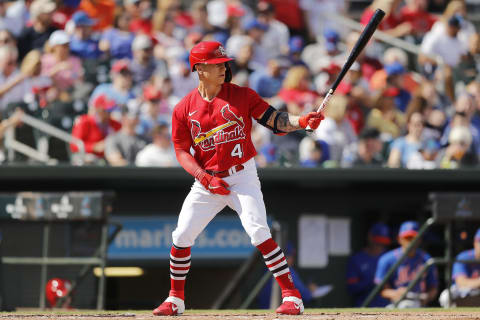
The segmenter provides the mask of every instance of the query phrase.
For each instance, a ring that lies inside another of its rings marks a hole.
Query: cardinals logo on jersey
[[[194,141],[194,146],[199,145],[203,151],[213,150],[217,144],[227,143],[228,142],[246,138],[244,131],[245,124],[242,117],[238,117],[230,108],[229,104],[226,104],[220,111],[222,116],[227,122],[212,129],[207,132],[203,132],[199,121],[191,119],[191,134]]]

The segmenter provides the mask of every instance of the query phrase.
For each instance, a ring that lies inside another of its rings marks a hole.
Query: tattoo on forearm
[[[299,117],[297,116],[292,115],[286,112],[277,112],[279,111],[272,113],[271,117],[270,118],[267,122],[268,126],[274,127],[275,117],[276,119],[277,114],[279,114],[277,121],[277,129],[284,132],[290,132],[295,131],[301,129],[301,128],[298,121]]]

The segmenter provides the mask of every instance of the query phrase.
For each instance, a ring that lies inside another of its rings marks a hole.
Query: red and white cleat
[[[292,296],[287,296],[289,297],[284,297],[281,305],[276,309],[276,313],[278,314],[291,315],[300,315],[304,312],[304,307],[302,299]]]
[[[175,316],[183,314],[185,310],[185,305],[183,300],[177,297],[170,296],[159,306],[155,309],[153,310],[153,314],[157,316]]]

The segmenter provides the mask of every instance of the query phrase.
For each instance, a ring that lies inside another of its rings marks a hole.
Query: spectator
[[[253,41],[250,37],[246,36],[239,37],[231,37],[227,43],[227,55],[235,57],[235,60],[231,61],[230,66],[232,70],[233,77],[232,82],[238,85],[242,83],[247,84],[249,77],[253,72],[254,68],[251,64],[251,59],[253,55],[254,48]],[[228,54],[229,50],[233,51],[238,49],[234,54]],[[228,45],[232,46],[229,49]],[[260,68],[259,71],[264,68]]]
[[[375,286],[374,279],[378,261],[380,257],[391,243],[389,227],[382,223],[375,223],[370,228],[367,237],[367,243],[366,247],[351,256],[348,261],[346,276],[348,292],[353,299],[355,307],[360,307],[368,296]],[[367,307],[385,307],[389,301],[382,297],[377,295]]]
[[[93,33],[93,27],[96,22],[88,16],[86,12],[82,11],[77,11],[72,17],[71,21],[73,22],[74,26],[74,31],[71,40],[70,45],[70,49],[73,54],[83,59],[98,59],[102,54],[99,48],[99,40],[98,35]]]
[[[114,0],[81,0],[80,2],[79,9],[86,13],[90,18],[94,20],[93,31],[102,31],[112,27],[114,21],[115,11],[115,5],[116,5]]]
[[[301,55],[303,51],[304,47],[304,41],[302,37],[300,36],[294,36],[290,38],[289,43],[289,54],[288,56],[292,65],[299,65],[306,66],[306,63],[302,60]]]
[[[439,298],[440,305],[445,308],[450,307],[455,307],[462,304],[462,300],[466,300],[469,298],[476,298],[477,302],[480,295],[480,264],[476,263],[474,264],[458,261],[453,264],[452,276],[453,284],[450,289],[452,305],[449,305],[448,298],[449,293],[447,288],[442,292]],[[457,255],[456,260],[480,260],[480,229],[478,229],[475,234],[473,245],[473,249],[466,250]]]
[[[149,135],[153,129],[155,127],[161,124],[170,123],[171,110],[170,110],[167,102],[162,97],[162,91],[155,86],[150,84],[144,87],[143,92],[143,102],[140,106],[140,112],[139,123],[136,129],[136,133],[144,139],[150,142],[151,138]]]
[[[328,148],[325,142],[317,141],[308,136],[302,139],[299,145],[299,157],[300,163],[299,163],[301,167],[318,167],[326,160],[328,160],[327,155],[323,148],[322,144]]]
[[[436,21],[436,17],[427,11],[427,0],[407,0],[405,6],[401,9],[399,21],[410,23],[411,27],[410,35],[413,36],[415,43],[420,43],[424,35],[431,29],[433,25]]]
[[[311,77],[308,69],[303,66],[294,66],[288,70],[278,95],[282,101],[283,101],[287,104],[287,108],[290,113],[299,114],[313,109],[316,104],[316,100],[318,99],[318,95],[315,91],[311,90]]]
[[[443,13],[440,19],[435,23],[431,29],[432,33],[437,33],[443,36],[446,32],[445,29],[447,28],[449,19],[456,14],[460,18],[461,24],[461,28],[456,36],[462,45],[464,51],[467,51],[470,36],[476,32],[476,29],[473,23],[467,20],[467,9],[466,4],[464,0],[451,0],[448,4]]]
[[[406,258],[398,267],[382,289],[380,293],[382,297],[389,300],[392,304],[398,302],[398,308],[416,308],[427,305],[437,296],[438,278],[436,267],[430,267],[426,273],[421,277],[419,282],[412,288],[410,296],[403,300],[399,301],[401,297],[405,292],[407,287],[425,263],[430,259],[430,255],[418,248],[418,245],[410,251]],[[400,247],[387,252],[380,257],[375,274],[375,283],[378,284],[383,280],[390,269],[398,260],[409,246],[417,235],[419,228],[418,223],[414,221],[405,221],[400,227],[398,236],[398,240]]]
[[[193,25],[190,31],[193,32],[197,32],[203,35],[214,31],[213,27],[208,21],[207,0],[196,0],[192,2],[190,9],[191,16],[193,20]],[[187,48],[188,52],[191,48]]]
[[[281,22],[285,23],[289,29],[292,34],[300,35],[306,33],[306,27],[303,13],[300,4],[299,0],[288,1],[280,0],[265,0],[272,4],[275,10],[275,17]]]
[[[422,114],[417,112],[418,113],[413,113],[407,121],[408,133],[404,136],[398,138],[394,140],[390,148],[390,152],[388,160],[388,166],[391,168],[407,167],[407,164],[413,154],[419,151],[422,145],[422,134],[424,126],[424,118]]]
[[[182,56],[174,61],[170,62],[169,67],[169,72],[171,80],[173,87],[173,95],[179,97],[183,97],[198,86],[198,79],[192,76],[192,71],[190,70],[190,66],[188,56],[188,52]]]
[[[153,44],[150,37],[144,34],[138,34],[133,41],[132,45],[133,59],[130,65],[130,69],[132,73],[134,85],[140,85],[144,82],[150,79],[150,78],[155,71],[156,67],[155,61],[153,57]]]
[[[8,45],[0,46],[0,111],[3,112],[10,103],[23,102],[25,98],[30,94],[32,94],[32,88],[36,85],[50,85],[50,80],[39,77],[41,69],[40,52],[38,51],[33,51],[25,57],[20,70],[18,69],[17,62],[18,52],[15,47]]]
[[[82,82],[83,72],[82,61],[77,57],[71,56],[69,47],[70,39],[66,32],[62,30],[56,30],[51,35],[48,42],[48,45],[50,49],[50,53],[44,54],[42,58],[42,74],[43,74],[51,78],[54,86],[60,90],[66,90],[71,89],[77,83]]]
[[[255,68],[261,68],[265,66],[268,60],[272,55],[268,48],[264,46],[263,39],[265,34],[269,27],[265,24],[256,19],[247,22],[244,27],[247,35],[253,40],[253,54],[251,58],[251,65]]]
[[[435,60],[426,56],[433,56],[437,55],[441,57],[444,63],[451,67],[457,66],[461,59],[467,52],[465,48],[460,41],[457,36],[461,28],[461,18],[457,15],[453,15],[446,23],[443,33],[431,31],[432,32],[427,33],[422,42],[421,47],[421,51],[423,55],[419,55],[419,62],[422,64],[430,63],[435,64]]]
[[[385,11],[386,15],[379,26],[379,30],[383,31],[395,37],[402,37],[410,33],[412,29],[412,25],[408,22],[400,20],[399,9],[400,4],[401,6],[401,0],[374,0],[371,5],[366,8],[362,14],[360,22],[364,25],[367,25],[374,13],[377,8],[379,8]]]
[[[142,167],[174,167],[179,166],[171,142],[171,138],[169,133],[169,129],[167,125],[158,125],[152,129],[151,134],[153,138],[153,143],[149,144],[138,153],[135,162],[136,165]]]
[[[106,83],[98,85],[93,92],[90,99],[91,100],[98,96],[96,95],[105,94],[107,98],[114,101],[117,106],[126,106],[128,101],[135,98],[135,96],[132,90],[132,73],[130,68],[130,64],[128,60],[123,59],[115,62],[112,66],[110,75],[112,79],[112,83]]]
[[[461,61],[458,67],[455,71],[455,80],[466,85],[475,80],[478,76],[480,70],[480,66],[478,64],[480,61],[480,33],[475,33],[470,36],[469,41],[468,51],[465,58],[461,60]]]
[[[318,74],[325,68],[332,64],[341,65],[345,62],[345,54],[339,49],[340,35],[336,30],[328,28],[323,31],[323,38],[321,42],[308,45],[304,48],[301,54],[302,61],[306,63],[313,74]]]
[[[271,98],[277,95],[281,88],[284,77],[285,72],[289,64],[287,60],[283,58],[274,58],[269,60],[267,66],[266,70],[257,70],[253,72],[250,76],[249,81],[249,87],[256,91],[261,97],[267,98]]]
[[[351,144],[356,142],[357,138],[353,129],[349,121],[345,117],[348,100],[343,96],[337,95],[332,97],[327,108],[324,110],[325,118],[321,125],[315,132],[315,138],[324,141],[329,145],[330,160],[339,165],[342,158],[343,150],[351,145]]]
[[[113,28],[108,29],[103,32],[101,39],[99,43],[99,49],[104,52],[107,52],[110,58],[115,60],[118,59],[125,59],[123,58],[132,59],[132,44],[134,40],[135,36],[129,29],[129,25],[131,18],[130,14],[123,10],[115,17]]]
[[[369,81],[375,72],[383,68],[383,66],[379,60],[366,54],[368,50],[362,50],[359,54],[356,60],[360,65],[362,73],[362,75],[365,79]],[[358,32],[351,32],[347,37],[346,41],[347,47],[343,54],[343,61],[346,61],[347,59],[346,55],[352,50],[358,39],[360,35]],[[343,65],[343,62],[339,65]]]
[[[347,1],[343,0],[318,1],[316,0],[300,0],[299,4],[303,12],[305,19],[309,37],[311,41],[319,40],[326,29],[336,27],[338,26],[337,21],[334,19],[334,15],[340,15],[344,14],[347,8]]]
[[[287,26],[282,22],[278,21],[275,17],[275,12],[274,8],[272,4],[265,1],[260,1],[257,5],[257,17],[259,22],[264,24],[268,26],[268,29],[265,33],[262,40],[262,45],[266,50],[272,54],[279,55],[284,55],[288,54],[289,48],[289,42],[290,34]]]
[[[388,86],[396,89],[397,93],[394,97],[396,108],[400,111],[404,113],[406,110],[407,106],[411,99],[411,95],[408,91],[404,89],[404,83],[405,69],[398,61],[384,67],[387,75],[386,84]]]
[[[412,94],[418,89],[419,85],[418,80],[415,79],[416,77],[414,73],[408,70],[408,57],[405,51],[401,49],[394,47],[386,49],[383,55],[383,62],[384,66],[393,65],[397,63],[404,67],[403,80],[403,86],[408,92]],[[376,71],[372,76],[369,83],[372,90],[381,90],[387,86],[387,72],[385,67],[383,69]]]
[[[134,112],[130,112],[125,107],[122,113],[122,127],[118,132],[108,137],[107,138],[105,144],[105,157],[110,165],[115,166],[119,166],[134,165],[138,153],[146,146],[146,142],[136,135],[135,129],[138,124],[138,113]]]
[[[454,126],[449,133],[448,139],[449,145],[439,154],[440,164],[440,168],[449,169],[454,169],[464,167],[470,167],[478,165],[478,156],[471,151],[472,136],[468,127],[460,125],[461,126]]]
[[[105,145],[105,139],[110,135],[121,129],[121,125],[122,124],[111,118],[111,112],[116,108],[116,104],[114,100],[110,100],[105,94],[98,94],[89,104],[89,113],[78,118],[76,120],[72,130],[72,135],[84,142],[85,150],[90,156],[87,162],[95,162],[104,157]],[[75,153],[79,151],[76,145],[70,144],[71,150]]]
[[[49,0],[34,0],[31,4],[29,10],[30,14],[31,26],[24,29],[18,39],[19,60],[21,60],[29,51],[35,49],[43,50],[44,45],[48,40],[50,36],[56,29],[52,24],[51,14],[56,10],[56,3],[50,0]]]
[[[9,16],[7,13],[7,1],[9,0],[0,0],[0,28],[4,28],[17,37],[18,37],[23,29],[24,25],[23,26],[23,21],[14,17]]]
[[[412,154],[409,159],[406,165],[406,168],[411,169],[434,169],[439,167],[436,160],[438,155],[441,148],[440,144],[437,140],[433,139],[429,139],[423,141],[421,146],[418,151]]]
[[[17,46],[17,42],[15,38],[11,32],[6,29],[1,29],[0,27],[0,45],[6,45]]]
[[[369,114],[366,126],[369,127],[378,129],[380,132],[382,141],[389,142],[400,135],[405,124],[405,116],[400,111],[396,109],[394,98],[398,92],[393,88],[387,88],[376,95],[373,99],[373,108]]]
[[[131,32],[136,33],[143,33],[148,35],[152,35],[153,26],[152,21],[153,11],[150,0],[124,0],[124,4],[127,11],[131,15],[132,19],[129,28]]]
[[[381,153],[383,146],[382,142],[380,139],[380,132],[374,128],[364,128],[360,134],[357,144],[353,144],[344,149],[342,156],[342,160],[341,167],[382,167],[384,160]]]

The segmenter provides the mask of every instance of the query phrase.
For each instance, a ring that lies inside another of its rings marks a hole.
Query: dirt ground
[[[175,320],[278,320],[282,319],[301,320],[350,320],[352,319],[379,320],[451,320],[455,319],[466,320],[476,319],[480,320],[480,309],[471,309],[473,310],[451,311],[394,311],[390,312],[386,311],[376,312],[332,312],[310,311],[300,316],[280,316],[276,315],[272,312],[260,312],[238,313],[233,312],[227,313],[203,312],[196,312],[190,311],[183,315],[175,318]],[[145,312],[110,313],[106,312],[96,314],[94,313],[88,313],[74,312],[66,314],[38,313],[33,312],[31,313],[0,313],[0,319],[57,319],[61,320],[74,319],[93,319],[97,320],[102,319],[116,320],[151,319],[173,319],[168,317],[157,317]]]

